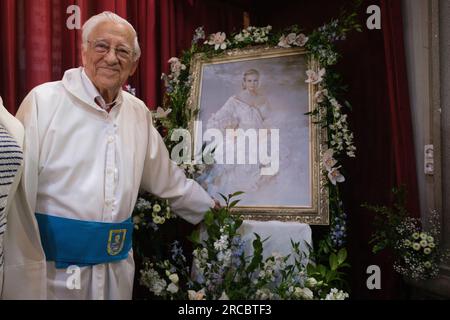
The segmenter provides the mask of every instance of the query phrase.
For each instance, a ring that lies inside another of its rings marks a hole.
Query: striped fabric
[[[6,221],[7,219],[5,210],[10,189],[16,174],[23,161],[23,155],[21,149],[5,128],[0,123],[0,269],[3,265],[3,236],[6,229]]]

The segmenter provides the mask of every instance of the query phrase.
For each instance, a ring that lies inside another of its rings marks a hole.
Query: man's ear
[[[131,76],[136,72],[139,60],[138,60],[134,62],[133,63],[133,64],[131,68],[131,71],[129,76]]]
[[[81,54],[83,67],[87,66],[86,65],[86,55],[87,51],[84,44],[82,46]]]

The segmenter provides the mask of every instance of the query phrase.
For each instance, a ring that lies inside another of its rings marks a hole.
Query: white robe
[[[23,293],[23,297],[39,297],[38,291],[42,286],[43,282],[38,280],[45,264],[43,257],[43,252],[39,250],[40,245],[34,247],[34,243],[39,239],[30,215],[24,215],[19,213],[27,212],[27,202],[24,196],[23,184],[21,182],[21,178],[23,170],[23,165],[18,168],[8,194],[7,203],[5,210],[7,222],[5,233],[0,236],[0,247],[5,248],[4,257],[4,264],[0,269],[0,297],[2,297],[4,276],[8,277],[20,270],[20,276],[12,282],[6,280],[7,286],[21,286],[26,289]],[[24,129],[21,123],[12,115],[8,111],[3,105],[1,97],[0,98],[0,123],[9,133],[15,140],[19,147],[23,148],[24,133]],[[9,253],[13,252],[20,247],[24,248],[19,255],[11,259]],[[10,241],[11,236],[15,241]],[[35,281],[28,281],[33,278]],[[13,235],[21,235],[16,237]]]
[[[32,212],[47,213],[56,216],[89,221],[112,222],[122,222],[131,216],[140,187],[160,197],[169,199],[173,210],[184,219],[194,224],[201,222],[204,212],[215,205],[213,199],[194,181],[186,178],[183,172],[170,158],[162,139],[152,124],[151,114],[143,102],[125,91],[119,93],[120,103],[108,113],[95,104],[93,98],[89,96],[81,80],[82,68],[67,70],[62,81],[47,83],[34,88],[24,100],[17,114],[25,128],[25,177],[29,183],[24,183]],[[131,250],[127,258],[119,262],[102,264],[81,268],[81,289],[68,289],[66,282],[71,275],[64,269],[56,269],[53,262],[46,262],[46,294],[40,298],[57,299],[131,299],[135,268]],[[12,290],[11,298],[20,298],[26,288],[12,289],[14,279],[6,279],[5,285]]]

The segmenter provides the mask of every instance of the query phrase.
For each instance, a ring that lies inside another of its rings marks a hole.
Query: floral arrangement
[[[419,280],[424,280],[434,278],[439,274],[439,264],[449,258],[449,251],[442,249],[439,242],[440,236],[440,228],[439,215],[435,210],[430,213],[427,225],[427,229],[423,228],[420,220],[409,216],[405,208],[405,189],[403,188],[393,190],[395,198],[395,203],[393,207],[364,205],[365,207],[374,211],[377,215],[375,221],[375,231],[371,240],[373,247],[373,252],[377,253],[385,249],[392,249],[395,259],[394,270],[400,274],[410,279]]]
[[[299,244],[292,243],[292,254],[286,257],[275,254],[263,259],[263,241],[257,234],[253,244],[253,254],[249,257],[243,252],[242,243],[238,230],[242,219],[230,214],[230,209],[238,202],[229,200],[237,194],[225,197],[228,206],[217,212],[207,212],[204,222],[208,239],[201,239],[200,234],[190,237],[194,244],[192,261],[184,255],[179,242],[172,243],[170,256],[160,254],[157,259],[148,259],[149,255],[140,250],[135,250],[143,262],[139,281],[155,298],[170,299],[339,299],[348,298],[345,274],[339,269],[347,267],[345,246],[346,236],[346,214],[339,193],[339,184],[345,181],[342,166],[338,163],[345,157],[354,158],[356,149],[353,143],[353,135],[348,127],[347,114],[351,109],[349,102],[340,103],[343,91],[339,75],[332,68],[337,62],[339,55],[336,50],[335,43],[346,38],[348,32],[361,29],[354,13],[326,24],[307,35],[297,26],[292,26],[284,30],[274,31],[271,26],[261,27],[251,26],[229,35],[223,32],[212,33],[207,38],[202,27],[196,29],[190,48],[182,53],[181,57],[169,58],[170,74],[161,74],[166,90],[162,107],[158,107],[153,118],[156,127],[162,135],[169,150],[176,144],[169,139],[173,130],[187,127],[195,112],[186,107],[193,82],[189,71],[194,54],[202,54],[209,57],[224,54],[224,50],[233,50],[255,45],[284,48],[301,47],[306,49],[309,65],[306,82],[315,86],[314,109],[309,114],[315,122],[325,128],[327,133],[327,150],[321,155],[328,181],[330,210],[330,231],[317,243],[317,249],[309,248],[309,257],[301,252]],[[171,221],[170,208],[165,204],[159,203],[161,210],[155,213],[154,204],[159,200],[149,195],[144,195],[136,207],[134,215],[137,228],[135,246],[139,248],[149,240],[141,231],[163,227],[156,222],[165,221],[164,225]],[[208,167],[204,165],[181,164],[187,175],[195,179]],[[193,262],[193,271],[188,267]]]
[[[348,294],[334,286],[340,287],[343,281],[340,269],[349,266],[345,263],[346,255],[346,249],[341,249],[337,255],[331,254],[329,265],[314,264],[300,248],[299,243],[292,243],[292,255],[284,256],[273,253],[265,259],[263,255],[263,241],[256,233],[253,243],[253,255],[246,255],[244,248],[244,243],[239,233],[239,228],[242,223],[242,218],[230,215],[230,209],[237,204],[239,200],[231,201],[233,197],[242,193],[237,193],[225,199],[227,205],[216,212],[211,211],[206,214],[204,224],[205,228],[203,237],[198,231],[190,238],[194,243],[193,258],[193,270],[186,264],[187,260],[177,242],[173,243],[170,258],[156,263],[147,261],[141,272],[140,283],[146,287],[155,298],[201,300],[207,299],[230,300],[242,299],[261,300],[275,299],[292,300],[311,300],[315,299],[336,300],[342,300],[348,298]]]

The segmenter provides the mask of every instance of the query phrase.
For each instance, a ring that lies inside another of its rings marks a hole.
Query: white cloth
[[[306,257],[302,257],[305,264],[309,251],[308,245],[312,247],[312,232],[311,228],[308,224],[293,222],[269,221],[262,221],[244,220],[244,221],[239,230],[240,233],[245,244],[244,251],[247,255],[253,255],[253,250],[252,243],[255,238],[254,233],[256,233],[261,237],[261,241],[267,239],[263,244],[263,255],[265,259],[273,254],[278,254],[285,256],[291,254],[290,263],[293,263],[293,253],[291,241],[299,243],[300,250]]]
[[[45,273],[45,260],[43,251],[40,245],[40,240],[34,216],[30,214],[29,205],[25,196],[24,181],[21,177],[24,169],[23,164],[16,174],[13,183],[9,191],[6,209],[7,217],[7,225],[3,240],[4,254],[4,270],[0,270],[0,291],[1,297],[5,299],[10,297],[7,293],[15,290],[15,288],[22,288],[21,297],[33,299],[41,297],[43,293],[44,277]],[[0,98],[0,122],[14,138],[18,145],[22,148],[24,139],[24,129],[21,123],[4,108]]]
[[[119,102],[108,113],[94,103],[94,98],[88,94],[82,80],[82,68],[67,70],[62,80],[44,84],[33,89],[24,100],[17,114],[25,128],[25,174],[30,183],[24,185],[32,212],[46,213],[51,215],[88,221],[121,222],[130,218],[140,187],[160,197],[169,199],[174,212],[186,220],[195,224],[201,221],[205,212],[215,204],[212,198],[194,181],[186,178],[183,171],[171,160],[162,139],[152,124],[151,114],[142,101],[124,91],[119,92]],[[127,259],[114,263],[110,263],[81,268],[81,289],[67,289],[66,282],[71,274],[67,274],[65,269],[56,269],[53,262],[47,262],[46,299],[130,299],[132,295],[134,268],[133,256],[131,251]],[[21,298],[23,288],[11,291],[11,298]]]

